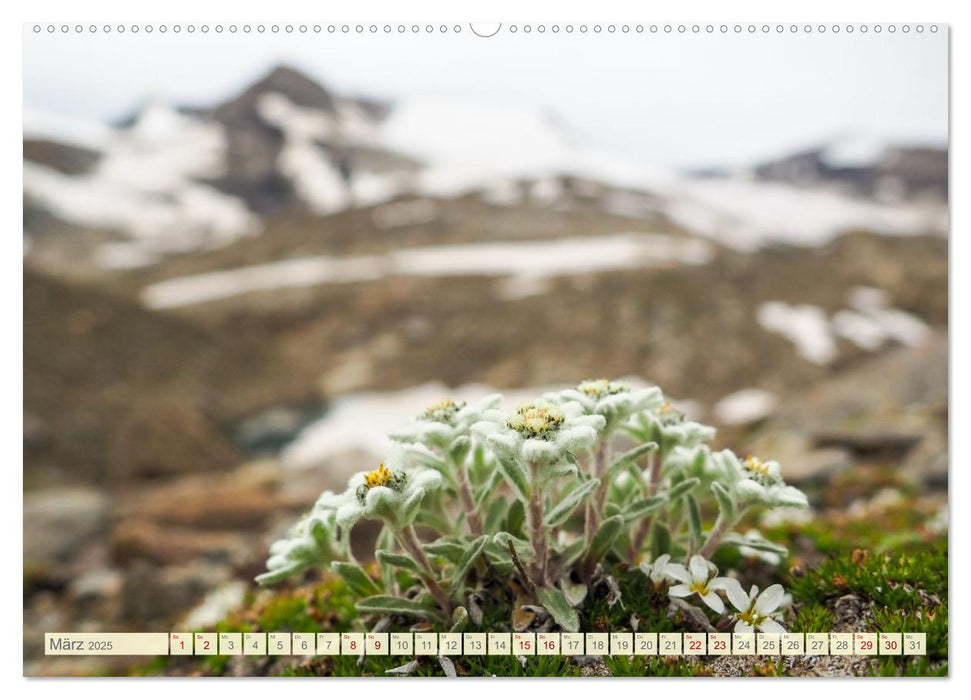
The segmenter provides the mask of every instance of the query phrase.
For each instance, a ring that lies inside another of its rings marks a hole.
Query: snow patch
[[[811,305],[790,305],[783,302],[773,301],[762,304],[757,311],[757,320],[766,330],[782,335],[794,343],[799,354],[805,359],[815,364],[826,365],[833,361],[837,354],[837,346],[830,327],[828,316],[821,308]]]
[[[719,422],[725,425],[741,425],[754,423],[771,415],[777,404],[777,400],[774,394],[760,389],[751,388],[738,391],[723,398],[713,407],[714,415]]]
[[[145,109],[131,130],[114,132],[114,137],[105,141],[103,157],[91,172],[80,176],[70,176],[36,163],[24,162],[24,195],[64,220],[90,227],[121,231],[137,239],[151,252],[183,251],[202,246],[222,245],[259,230],[259,222],[239,199],[224,194],[195,180],[216,177],[223,173],[226,143],[222,127],[156,105]]]
[[[335,283],[369,281],[393,275],[432,277],[477,276],[548,278],[573,274],[677,265],[702,265],[710,261],[713,251],[708,242],[659,234],[621,233],[612,235],[529,241],[517,241],[404,248],[381,255],[340,258],[321,256],[294,259],[168,280],[146,287],[142,293],[142,301],[151,308],[169,308],[229,298],[248,293]]]

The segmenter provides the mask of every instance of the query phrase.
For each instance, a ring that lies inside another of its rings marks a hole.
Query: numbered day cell
[[[567,633],[565,632],[560,634],[560,651],[561,655],[572,656],[585,654],[585,643],[584,634],[579,632],[573,633]]]
[[[810,655],[829,655],[829,633],[806,633],[806,653]]]
[[[242,655],[243,640],[242,639],[242,633],[219,633],[219,654],[233,656],[238,655]]]
[[[605,633],[586,633],[585,638],[585,642],[586,654],[591,656],[600,655],[607,655],[609,651],[609,635]]]
[[[512,637],[511,633],[488,633],[488,655],[510,655],[512,652]]]
[[[651,656],[658,654],[658,633],[641,633],[639,632],[634,634],[634,655]]]
[[[487,635],[484,633],[464,633],[463,638],[463,645],[464,655],[469,656],[476,656],[485,655],[487,651]]]
[[[169,651],[170,655],[193,655],[193,645],[192,634],[185,632],[170,633],[169,642]]]
[[[388,633],[367,633],[365,636],[365,655],[370,656],[385,656],[389,655],[389,637]]]
[[[732,638],[732,655],[754,655],[756,651],[756,635],[753,633],[733,633]]]
[[[876,633],[854,633],[853,637],[854,645],[854,651],[855,655],[876,655],[878,650],[878,637]]]
[[[268,634],[267,644],[268,644],[269,655],[279,656],[284,655],[291,655],[291,637],[290,633],[272,632]]]
[[[414,644],[413,633],[394,632],[390,634],[389,642],[391,649],[391,654],[398,655],[414,655]]]
[[[537,655],[554,656],[560,655],[560,633],[554,633],[548,632],[546,633],[539,633],[536,635],[537,651]]]
[[[852,633],[830,633],[829,637],[830,645],[830,654],[840,656],[853,654],[853,637]]]
[[[781,654],[781,639],[782,635],[778,633],[756,633],[756,654],[762,656],[774,656]]]
[[[414,655],[419,656],[433,656],[438,655],[438,634],[434,633],[414,633]]]
[[[682,655],[682,645],[683,637],[682,633],[659,633],[659,654],[663,656],[678,656]]]
[[[243,634],[243,651],[244,655],[256,655],[263,656],[267,654],[267,637],[266,633],[257,633],[249,632]]]
[[[904,655],[926,655],[926,633],[904,633],[903,637],[904,651]]]
[[[340,655],[340,633],[318,633],[316,637],[316,655]]]
[[[315,633],[292,633],[292,653],[295,655],[310,656],[315,654],[316,638]]]
[[[615,656],[626,656],[633,655],[633,633],[620,632],[610,633],[610,655]]]
[[[194,650],[196,655],[217,655],[218,638],[216,633],[196,633],[194,636]]]
[[[878,641],[878,653],[881,655],[902,655],[903,643],[902,634],[898,633],[880,633]]]
[[[781,645],[783,655],[805,655],[805,638],[803,633],[787,633],[782,634]]]
[[[462,633],[440,633],[439,638],[439,654],[443,656],[457,656],[461,655],[463,650],[462,643]]]
[[[340,638],[340,655],[358,656],[364,652],[364,633],[341,633]]]
[[[707,634],[703,633],[685,633],[683,637],[683,653],[686,655],[703,655],[706,653],[707,639]]]
[[[708,654],[718,656],[731,655],[731,633],[708,633]]]
[[[513,654],[519,656],[528,656],[536,654],[536,637],[535,633],[513,633],[512,644]]]

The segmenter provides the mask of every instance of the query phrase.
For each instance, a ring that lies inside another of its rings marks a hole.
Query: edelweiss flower
[[[345,530],[361,519],[378,518],[384,520],[395,530],[412,523],[425,492],[438,488],[441,482],[441,474],[431,469],[417,470],[389,469],[382,463],[376,470],[358,473],[351,477],[347,490],[341,494],[326,492],[319,497],[313,509],[317,513],[334,511],[337,523]]]
[[[720,614],[724,612],[725,607],[723,602],[716,591],[725,590],[733,579],[717,576],[718,570],[716,566],[699,555],[693,555],[690,560],[687,568],[680,564],[668,564],[664,570],[668,577],[680,582],[669,589],[668,594],[673,597],[687,597],[697,593],[709,608]]]
[[[409,424],[389,435],[393,441],[408,443],[421,443],[431,447],[447,447],[458,437],[464,435],[472,424],[483,418],[483,412],[497,408],[501,400],[500,394],[492,394],[476,402],[469,404],[445,398],[429,407]]]
[[[632,390],[627,383],[603,379],[583,381],[575,388],[546,396],[551,400],[560,401],[575,401],[581,405],[585,413],[604,416],[608,429],[628,419],[631,415],[643,411],[655,410],[661,406],[663,401],[661,391],[656,387]]]
[[[764,632],[780,633],[786,631],[779,621],[787,601],[787,597],[783,588],[780,584],[773,584],[760,593],[758,587],[753,585],[749,593],[745,593],[738,581],[730,579],[731,583],[725,588],[726,595],[738,612],[735,616],[737,620],[734,630],[740,633],[750,633],[757,630]]]
[[[639,568],[649,579],[653,583],[658,587],[671,579],[666,569],[669,565],[670,559],[670,554],[662,554],[652,563],[648,562],[644,562],[640,564]]]
[[[272,543],[269,549],[269,557],[266,563],[267,572],[256,577],[256,581],[261,584],[273,583],[315,565],[322,565],[340,557],[338,545],[336,541],[336,524],[334,512],[311,512],[300,519],[291,529],[286,536]]]
[[[786,485],[782,477],[780,464],[775,461],[763,461],[751,455],[742,461],[729,450],[724,450],[713,457],[719,464],[723,474],[740,502],[748,504],[758,504],[770,506],[808,506],[808,500],[804,493],[795,487]]]
[[[473,426],[473,431],[484,438],[488,444],[502,456],[519,459],[523,462],[547,466],[562,463],[568,454],[592,446],[596,440],[597,434],[605,425],[605,419],[598,415],[583,415],[583,408],[579,403],[569,402],[560,404],[540,399],[522,406],[514,413],[508,416],[499,411],[486,411],[484,415],[486,419]]]
[[[677,446],[692,447],[713,439],[716,433],[715,428],[693,421],[686,420],[683,413],[673,408],[666,400],[656,411],[647,411],[637,414],[628,425],[628,429],[643,440],[657,442],[665,452]]]

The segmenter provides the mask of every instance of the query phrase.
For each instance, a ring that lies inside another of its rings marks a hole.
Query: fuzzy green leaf
[[[380,589],[370,578],[362,568],[354,564],[347,562],[333,562],[331,567],[348,585],[353,592],[357,595],[364,596],[369,596],[380,593]]]
[[[561,628],[568,632],[579,632],[579,617],[577,612],[560,589],[551,587],[537,588],[536,594],[541,605],[546,609]]]
[[[418,573],[420,569],[417,563],[413,561],[410,557],[404,554],[390,551],[384,549],[376,550],[376,559],[383,565],[393,567]]]
[[[508,507],[508,503],[504,497],[499,496],[491,503],[485,517],[484,527],[486,532],[493,532],[499,529],[506,515],[506,511]]]
[[[459,606],[454,609],[452,619],[452,625],[449,631],[455,633],[464,631],[468,626],[470,619],[467,609],[463,606]]]
[[[299,562],[291,565],[285,568],[267,572],[256,576],[255,581],[260,585],[271,585],[283,580],[308,568],[307,563]]]
[[[654,522],[651,529],[651,546],[650,550],[652,558],[656,559],[659,556],[666,553],[670,553],[671,543],[671,535],[667,528],[662,524],[658,522]]]
[[[599,479],[591,479],[582,483],[565,496],[560,502],[547,513],[544,519],[545,525],[551,527],[559,525],[567,520],[567,519],[584,499],[596,489],[600,482]]]
[[[470,438],[464,435],[459,435],[449,446],[449,455],[454,465],[462,465],[471,450],[472,444]]]
[[[630,522],[657,510],[668,501],[667,495],[661,495],[645,499],[639,500],[632,504],[623,512],[623,516],[626,522]]]
[[[624,468],[632,464],[635,464],[638,459],[647,454],[656,450],[659,446],[654,442],[648,442],[637,446],[629,450],[613,461],[606,471],[606,478],[612,476]]]
[[[689,518],[691,537],[693,547],[697,546],[701,541],[702,533],[702,526],[700,510],[698,502],[690,493],[686,498],[687,507]]]
[[[727,488],[719,482],[712,482],[711,488],[718,502],[720,512],[723,518],[729,522],[734,519],[735,507],[731,496]]]
[[[454,564],[458,562],[464,554],[466,549],[466,545],[453,540],[440,539],[433,542],[429,543],[423,545],[423,549],[430,555],[443,558]]]
[[[613,544],[624,528],[624,519],[622,515],[616,515],[603,521],[591,541],[588,550],[588,557],[590,561],[595,561],[599,560],[609,551]]]
[[[668,499],[673,502],[688,492],[700,483],[700,479],[693,477],[692,478],[686,479],[673,486],[668,492]]]
[[[525,508],[523,502],[517,500],[512,503],[506,515],[505,523],[503,529],[508,532],[516,536],[522,535],[524,531],[525,517]]]
[[[741,546],[745,546],[758,551],[770,552],[784,556],[789,552],[785,546],[774,543],[766,539],[760,537],[756,538],[743,536],[736,533],[730,533],[723,538],[722,544]]]
[[[457,564],[452,577],[452,589],[453,595],[459,592],[459,590],[472,565],[481,554],[489,539],[485,534],[473,541]]]
[[[427,619],[437,619],[441,617],[439,608],[414,600],[384,595],[377,595],[358,600],[355,606],[360,612],[367,613],[404,615]]]
[[[507,482],[521,501],[528,502],[531,493],[528,475],[521,465],[515,459],[501,458],[498,460],[501,471]]]

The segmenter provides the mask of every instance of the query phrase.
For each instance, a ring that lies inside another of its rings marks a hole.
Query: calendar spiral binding
[[[683,36],[687,37],[747,35],[762,36],[770,35],[857,36],[888,34],[902,36],[945,33],[948,25],[929,23],[788,23],[769,22],[749,23],[707,23],[703,22],[665,23],[626,22],[596,23],[389,23],[383,22],[339,23],[96,23],[28,23],[29,33],[40,35],[99,34],[108,36],[191,35],[201,37],[218,35],[271,36],[279,35],[332,36],[374,35],[431,36],[469,34],[482,38],[491,38],[502,34],[522,36],[639,36]]]

